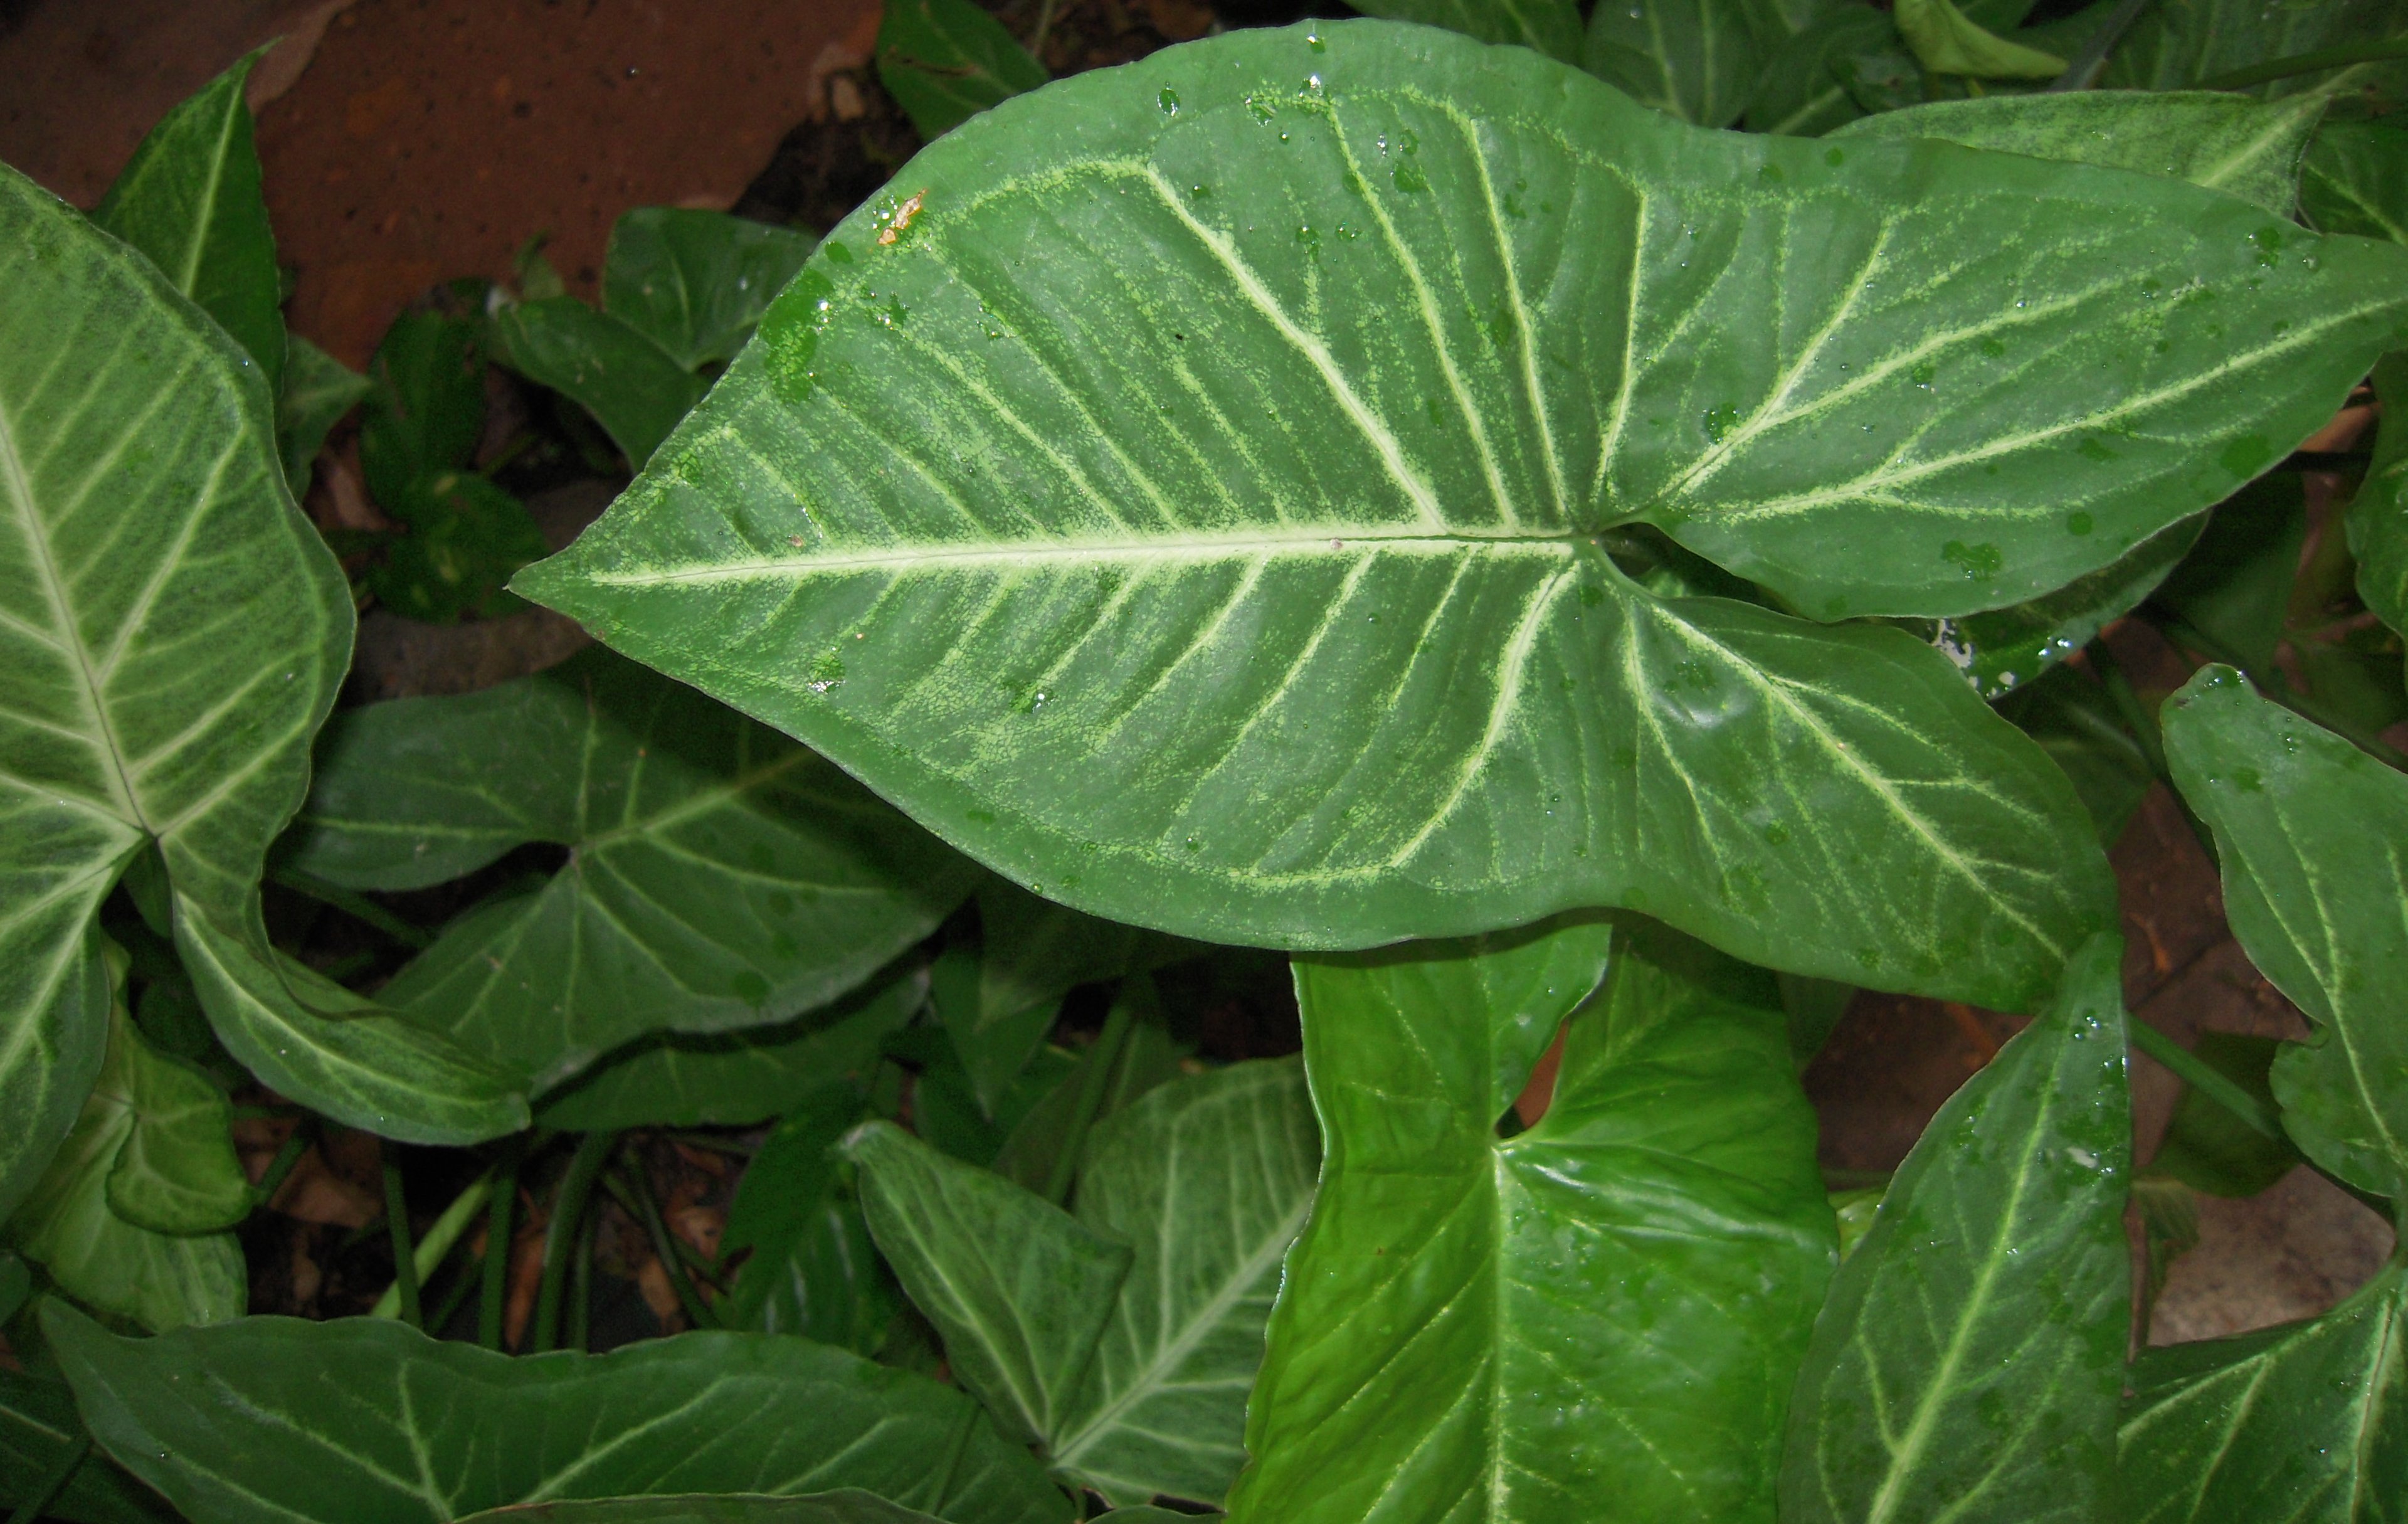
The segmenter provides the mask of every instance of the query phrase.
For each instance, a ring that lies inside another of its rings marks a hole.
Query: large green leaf
[[[272,395],[279,393],[286,363],[286,336],[281,314],[281,278],[262,187],[262,173],[244,91],[258,51],[243,58],[170,112],[148,134],[93,214],[93,221],[146,255],[176,288],[214,319],[255,362]]]
[[[150,265],[11,169],[0,172],[0,1215],[20,1200],[75,1116],[102,1057],[108,997],[92,915],[126,861],[153,840],[179,891],[208,915],[236,926],[251,899],[265,844],[301,799],[309,742],[346,667],[353,618],[340,568],[287,495],[275,453],[269,395],[257,367]]]
[[[986,861],[1070,904],[1219,939],[1324,945],[1483,928],[1583,903],[1632,902],[1767,963],[2028,1006],[2106,900],[2054,778],[1944,688],[1924,654],[1720,602],[1654,599],[1623,580],[1595,532],[1637,513],[1815,611],[1956,611],[2015,600],[2107,563],[2317,426],[2400,322],[2408,254],[2348,239],[2312,245],[2240,203],[2169,181],[1915,145],[1828,146],[1693,133],[1545,60],[1424,31],[1365,23],[1229,36],[1050,87],[930,150],[824,246],[684,432],[594,531],[523,584],[626,648],[803,737]],[[2146,295],[2196,278],[2214,296],[2189,307]],[[1774,798],[1794,780],[1817,795],[1811,818]],[[1799,891],[1837,878],[1866,885],[1864,899]]]
[[[857,1488],[791,1498],[737,1495],[631,1498],[568,1502],[519,1504],[480,1513],[462,1524],[940,1524],[932,1516],[908,1509]]]
[[[47,1481],[76,1449],[88,1442],[71,1390],[64,1383],[0,1368],[0,1506],[16,1507],[33,1501],[29,1494]],[[88,1524],[158,1524],[174,1517],[155,1496],[95,1452],[79,1464],[64,1491],[46,1508],[44,1517]]]
[[[1252,1459],[1231,1502],[1236,1521],[1573,1521],[1599,1517],[1770,1521],[1781,1414],[1835,1250],[1833,1222],[1814,1164],[1814,1119],[1799,1089],[1772,978],[1656,930],[1625,938],[1589,918],[1467,944],[1429,944],[1297,964],[1308,1067],[1327,1155],[1310,1224],[1291,1255],[1246,1432]],[[1496,1126],[1569,1012],[1554,1101],[1537,1126],[1505,1139]]]
[[[227,1228],[248,1214],[251,1192],[232,1150],[230,1108],[208,1080],[149,1049],[120,1004],[111,1010],[106,1061],[80,1114],[40,1180],[8,1224],[8,1232],[28,1258],[43,1263],[56,1286],[88,1304],[158,1330],[240,1316],[248,1301],[247,1274],[241,1247]]]
[[[971,0],[897,0],[884,8],[876,51],[880,80],[902,107],[924,139],[936,139],[980,111],[1047,81],[1048,73],[988,11]]]
[[[537,675],[467,696],[399,700],[346,713],[330,735],[291,863],[339,884],[395,890],[442,882],[529,841],[567,846],[570,860],[541,890],[493,899],[465,915],[383,989],[380,999],[541,1088],[566,1079],[609,1050],[652,1030],[717,1031],[780,1022],[840,996],[929,930],[969,888],[974,870],[810,752],[682,685],[599,650]]]
[[[627,210],[613,224],[602,272],[603,310],[637,328],[689,371],[733,358],[753,330],[769,303],[807,260],[816,239],[803,233],[715,211],[649,206]]]
[[[2396,1524],[2408,1515],[2408,1272],[2396,1263],[2323,1317],[2232,1338],[2146,1350],[2132,1373],[2133,1397],[2121,1432],[2121,1459],[2130,1524],[2217,1524],[2280,1520],[2285,1524]]]
[[[54,1302],[42,1320],[96,1438],[198,1524],[247,1524],[263,1517],[341,1524],[419,1524],[515,1502],[702,1492],[799,1494],[858,1487],[958,1524],[1068,1524],[1073,1511],[1034,1461],[1003,1442],[967,1396],[827,1347],[780,1336],[698,1332],[595,1356],[566,1352],[514,1359],[463,1344],[434,1341],[393,1320],[354,1318],[321,1323],[265,1317],[137,1341],[119,1338]]]
[[[1461,33],[1484,42],[1519,45],[1565,63],[1579,63],[1583,52],[1583,24],[1576,0],[1375,0],[1358,8],[1366,15],[1440,27]]]
[[[2358,562],[2357,586],[2365,604],[2395,631],[2408,631],[2408,353],[2386,356],[2374,368],[2373,382],[2378,398],[2385,402],[2388,427],[2379,426],[2374,452],[2364,481],[2349,507],[2346,524],[2349,543]]]
[[[2168,91],[2192,87],[2229,72],[2341,46],[2408,36],[2408,7],[2396,0],[2320,0],[2311,4],[2268,5],[2259,0],[2158,0],[2142,11],[2116,41],[2097,81],[2100,87]],[[2408,64],[2392,57],[2291,75],[2253,88],[2253,93],[2271,98],[2298,93],[2358,98],[2377,111],[2400,107],[2408,79]],[[2086,10],[2018,35],[2019,39],[2070,54],[2080,50],[2116,10],[2118,0],[2097,0]]]
[[[1218,1504],[1242,1463],[1245,1405],[1264,1353],[1264,1331],[1280,1282],[1283,1256],[1302,1227],[1313,1195],[1319,1147],[1301,1066],[1290,1059],[1244,1063],[1166,1085],[1098,1124],[1088,1145],[1075,1208],[1080,1222],[1133,1245],[1129,1272],[1098,1344],[1078,1413],[1048,1441],[1054,1463],[1116,1503],[1140,1502],[1156,1493]]]
[[[2373,122],[2330,122],[2317,131],[2301,165],[2300,207],[2311,224],[2323,231],[2375,237],[2408,245],[2408,132]]]
[[[1863,56],[1894,56],[1912,65],[1890,13],[1864,4],[1842,4],[1814,21],[1791,39],[1773,45],[1748,101],[1745,125],[1756,131],[1811,137],[1825,133],[1864,114],[1850,87]]]
[[[509,304],[489,316],[485,332],[495,360],[531,381],[567,395],[593,414],[635,467],[640,467],[703,394],[706,384],[629,323],[566,295]]]
[[[1935,102],[1863,119],[1829,135],[1843,139],[1935,138],[1970,147],[2130,169],[2173,178],[2243,197],[2278,217],[2288,218],[2299,202],[2302,156],[2324,108],[2320,98],[2309,97],[2268,105],[2229,93],[2092,91]]]
[[[1762,60],[1742,7],[1726,0],[1614,0],[1598,5],[1590,15],[1580,62],[1588,71],[1629,93],[1636,99],[1680,120],[1708,127],[1725,127],[1739,119],[1761,71]]]
[[[838,1079],[866,1086],[878,1061],[882,1039],[907,1023],[925,1002],[925,978],[916,971],[850,994],[824,1009],[781,1024],[715,1033],[660,1032],[642,1037],[606,1057],[543,1099],[536,1113],[538,1124],[568,1130],[621,1129],[639,1126],[741,1126],[761,1123],[788,1111],[805,1095]]]
[[[2101,932],[2070,964],[2060,999],[1942,1106],[1888,1186],[1872,1227],[1841,1269],[1818,1319],[1792,1403],[1780,1492],[1782,1524],[1907,1524],[1944,1517],[2114,1524],[2115,1418],[2128,1330],[2130,1265],[2122,1220],[2129,1170],[2130,1129],[2118,938]]]
[[[2211,665],[2193,677],[2163,712],[2167,756],[2176,785],[2216,841],[2228,918],[2253,962],[2318,1028],[2311,1042],[2289,1046],[2273,1065],[2272,1081],[2288,1132],[2309,1157],[2344,1180],[2388,1198],[2408,1199],[2408,986],[2399,975],[2408,965],[2408,777],[2255,693],[2233,669]]]

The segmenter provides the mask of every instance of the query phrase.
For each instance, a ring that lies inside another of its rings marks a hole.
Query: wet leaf
[[[2349,506],[2346,523],[2350,547],[2358,560],[2357,586],[2364,603],[2395,631],[2408,631],[2408,358],[2396,353],[2378,362],[2373,374],[2374,388],[2393,424],[2387,428],[2379,427],[2366,478]]]
[[[2172,525],[2139,544],[2118,561],[2035,600],[1938,623],[1931,639],[1985,697],[1995,699],[2043,675],[2154,593],[2200,539],[2207,519],[2201,515]]]
[[[805,263],[816,240],[812,235],[714,211],[648,206],[624,212],[613,225],[602,271],[603,310],[636,328],[689,371],[732,359],[749,338],[770,302]]]

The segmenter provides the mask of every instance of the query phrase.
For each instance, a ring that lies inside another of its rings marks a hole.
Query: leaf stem
[[[412,1247],[408,1215],[401,1173],[388,1143],[383,1150],[382,1172],[388,1229],[392,1243],[395,1268],[394,1279],[385,1297],[395,1301],[398,1316],[410,1328],[423,1328],[418,1272]],[[380,1299],[376,1312],[384,1313],[387,1299]]]
[[[470,1292],[480,1286],[484,1257],[480,1257],[464,1266],[452,1284],[428,1317],[427,1330],[439,1337]]]
[[[1152,996],[1151,976],[1140,972],[1125,981],[1087,1058],[1070,1125],[1064,1134],[1061,1149],[1052,1163],[1044,1194],[1047,1200],[1059,1207],[1067,1201],[1086,1135],[1099,1109],[1132,1028],[1135,1000]]]
[[[421,1327],[420,1288],[439,1267],[484,1203],[494,1183],[491,1172],[478,1177],[447,1206],[408,1257],[409,1269],[406,1277],[399,1269],[407,1244],[406,1209],[398,1208],[399,1171],[389,1163],[385,1171],[389,1216],[404,1225],[396,1236],[396,1278],[371,1311],[370,1316],[389,1318],[398,1316],[414,1327]]]
[[[433,944],[435,935],[416,927],[358,893],[295,869],[279,868],[269,874],[270,881],[313,900],[340,911],[412,949],[422,950]]]
[[[487,1221],[486,1250],[482,1266],[478,1339],[483,1348],[499,1351],[503,1348],[512,1244],[512,1218],[516,1202],[519,1172],[524,1148],[523,1139],[515,1137],[506,1142],[496,1166]]]
[[[569,1295],[569,1321],[566,1346],[580,1351],[588,1350],[593,1283],[593,1264],[597,1226],[590,1217],[580,1229],[572,1270]]]
[[[547,1233],[531,1348],[537,1354],[557,1347],[561,1297],[570,1261],[580,1242],[577,1229],[595,1183],[607,1162],[617,1133],[604,1130],[583,1134],[559,1186]]]
[[[260,1181],[253,1188],[255,1204],[264,1206],[273,1199],[309,1145],[311,1129],[306,1119],[294,1127],[273,1158]]]
[[[2145,1022],[2135,1019],[2128,1024],[2131,1044],[2174,1074],[2177,1078],[2226,1109],[2255,1131],[2272,1140],[2289,1142],[2277,1114],[2238,1083]]]
[[[699,1296],[674,1238],[668,1231],[646,1183],[642,1162],[631,1143],[623,1152],[622,1170],[605,1177],[605,1186],[642,1225],[693,1328],[699,1329],[720,1328],[720,1321]]]
[[[86,1434],[73,1445],[61,1461],[8,1517],[7,1524],[36,1524],[64,1491],[93,1449],[95,1442]]]
[[[2063,74],[2045,87],[2043,93],[2073,92],[2089,89],[2104,66],[2113,49],[2150,4],[2152,0],[2125,0],[2071,60]]]
[[[1057,0],[1041,0],[1038,20],[1027,46],[1027,50],[1031,58],[1042,65],[1041,50],[1055,15]]]
[[[2352,43],[2276,59],[2207,79],[2192,88],[2217,91],[2240,90],[2287,78],[2363,63],[2408,57],[2408,38],[2393,38]]]
[[[2211,865],[2220,870],[2220,858],[2211,831],[2198,816],[2172,777],[2157,718],[2142,701],[2103,637],[2097,638],[2086,648],[2090,661],[2120,718],[2130,731],[2150,769],[2164,785]]]

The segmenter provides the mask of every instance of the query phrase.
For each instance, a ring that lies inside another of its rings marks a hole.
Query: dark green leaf
[[[2157,778],[2147,753],[2123,724],[2110,697],[2088,675],[2060,668],[2046,672],[2040,683],[2021,687],[2000,703],[2000,712],[2027,732],[2069,777],[2092,820],[2101,847],[2113,847]]]
[[[26,1262],[13,1252],[0,1250],[0,1326],[14,1318],[32,1292],[32,1276]]]
[[[635,467],[640,467],[705,392],[705,384],[642,332],[627,323],[567,295],[505,306],[488,317],[486,332],[494,360],[531,381],[564,394],[591,412]]]
[[[0,1368],[0,1506],[14,1507],[31,1502],[29,1491],[42,1485],[86,1438],[71,1389],[65,1384]],[[48,1506],[43,1516],[79,1524],[162,1524],[174,1517],[153,1494],[94,1451],[79,1465],[64,1491]]]
[[[1568,64],[1579,63],[1583,50],[1583,25],[1576,0],[1375,0],[1357,8],[1365,15],[1435,26],[1461,33],[1484,42],[1519,45]]]
[[[613,1499],[577,1502],[521,1504],[480,1513],[463,1524],[940,1524],[931,1516],[894,1504],[871,1493],[850,1489],[795,1498],[724,1495]]]
[[[279,270],[244,88],[259,51],[245,57],[172,110],[150,130],[92,215],[94,222],[147,256],[172,284],[215,320],[255,362],[272,395],[278,394],[287,362]]]
[[[1238,1517],[1291,1521],[1577,1518],[1602,1505],[1620,1517],[1770,1520],[1780,1416],[1835,1249],[1832,1218],[1814,1163],[1814,1120],[1799,1090],[1772,979],[1659,931],[1621,940],[1600,920],[1574,920],[1504,937],[1298,962],[1306,1056],[1327,1154],[1311,1222],[1291,1256],[1246,1433],[1252,1459],[1233,1500]],[[1506,1140],[1494,1126],[1570,1013],[1554,1101],[1538,1124]]]
[[[794,1333],[865,1354],[874,1353],[885,1336],[898,1300],[862,1216],[848,1166],[836,1154],[840,1139],[866,1115],[861,1088],[829,1084],[804,1097],[767,1136],[739,1180],[722,1239],[724,1254],[748,1248],[753,1252],[738,1272],[729,1305],[733,1325],[767,1332]]]
[[[2396,1263],[2323,1317],[2234,1337],[2143,1351],[2132,1375],[2134,1394],[2120,1435],[2129,1524],[2214,1524],[2282,1520],[2288,1524],[2395,1524],[2408,1497],[2408,1274]]]
[[[1889,12],[1855,3],[1832,9],[1793,38],[1772,47],[1749,99],[1745,121],[1750,130],[1809,137],[1828,131],[1863,114],[1847,83],[1858,71],[1858,56],[1892,54],[1911,65]]]
[[[288,340],[287,365],[278,400],[278,426],[280,456],[290,489],[296,497],[307,492],[314,461],[332,427],[366,397],[371,386],[365,376],[353,371],[305,338],[292,335]]]
[[[2408,961],[2408,777],[2259,696],[2230,668],[2211,665],[2195,675],[2163,711],[2167,755],[2175,784],[2216,840],[2228,919],[2250,960],[2319,1028],[2313,1042],[2288,1046],[2272,1067],[2272,1091],[2282,1103],[2286,1129],[2309,1157],[2340,1178],[2382,1196],[2408,1199],[2408,985],[2398,976]]]
[[[2255,482],[2213,512],[2196,544],[2156,593],[2157,604],[2260,674],[2270,673],[2284,629],[2307,522],[2301,475],[2286,471]]]
[[[2213,1099],[2186,1086],[2149,1168],[2199,1190],[2221,1197],[2246,1198],[2270,1188],[2303,1160],[2286,1139],[2269,1138]],[[2262,1100],[2271,1114],[2276,1104],[2268,1071],[2283,1043],[2272,1038],[2210,1030],[2200,1033],[2193,1054]]]
[[[875,50],[881,81],[909,116],[924,139],[934,140],[982,110],[1046,82],[1048,73],[984,8],[969,0],[894,0],[885,9]]]
[[[1898,0],[1894,16],[1899,33],[1923,67],[1932,73],[2004,79],[2047,79],[2064,72],[2066,59],[1992,34],[1965,16],[1950,0]]]
[[[1763,61],[1742,8],[1727,0],[1605,0],[1591,12],[1580,62],[1590,72],[1629,93],[1636,100],[1683,121],[1708,127],[1727,126],[1740,118],[1761,70]]]
[[[2374,388],[2389,420],[2389,427],[2379,426],[2374,451],[2365,480],[2349,507],[2346,524],[2350,547],[2358,561],[2357,587],[2366,605],[2395,631],[2408,632],[2408,353],[2386,356],[2373,370]]]
[[[2358,234],[2408,244],[2408,132],[2372,122],[2329,122],[2317,130],[2301,167],[2300,208],[2313,226],[2329,233]]]
[[[2070,963],[2059,1000],[1942,1105],[1888,1186],[1872,1227],[1834,1279],[1791,1403],[1780,1492],[1782,1524],[1906,1524],[1947,1517],[2111,1524],[2114,1502],[2114,1427],[2129,1320],[2129,1261],[2122,1218],[2129,1171],[2130,1128],[2118,937],[2101,932]]]
[[[150,265],[11,169],[0,175],[0,1215],[21,1200],[76,1115],[102,1057],[108,1000],[93,914],[126,861],[155,841],[179,893],[230,917],[250,900],[265,846],[298,802],[307,780],[308,745],[346,669],[353,619],[342,574],[317,532],[291,503],[274,451],[270,396],[254,363]]]
[[[2323,0],[2311,4],[2268,6],[2260,0],[2159,0],[2141,12],[2111,51],[2097,83],[2101,87],[2168,91],[2189,88],[2229,72],[2343,45],[2408,35],[2408,8],[2396,0]],[[2356,102],[2375,111],[2399,108],[2408,80],[2408,64],[2394,58],[2304,73],[2251,89],[2264,99],[2303,93]],[[2071,17],[2018,34],[2019,40],[2070,55],[2079,50],[2116,9],[2120,0],[2099,0]]]
[[[1801,1071],[1821,1049],[1856,995],[1856,987],[1843,983],[1784,974],[1778,976],[1778,986],[1786,1017],[1793,1057]]]
[[[420,484],[440,473],[465,468],[475,453],[484,424],[483,361],[479,345],[479,324],[468,319],[412,310],[396,318],[369,361],[370,383],[360,429],[360,454],[366,484],[372,498],[398,516],[410,516]]]
[[[1019,1120],[992,1164],[1005,1177],[1041,1193],[1047,1191],[1067,1151],[1084,1151],[1084,1139],[1077,1135],[1083,1120],[1088,1126],[1122,1111],[1150,1091],[1181,1077],[1182,1062],[1194,1046],[1175,1040],[1162,1022],[1157,1002],[1148,1001],[1146,1010],[1135,1013],[1122,1042],[1109,1050],[1100,1039],[1079,1055],[1077,1066]],[[1107,1071],[1097,1082],[1093,1114],[1082,1112],[1094,1067],[1102,1065]]]
[[[2287,218],[2300,202],[2301,158],[2324,108],[2320,98],[2309,97],[2268,105],[2230,93],[2087,91],[1930,103],[1856,122],[1831,135],[1842,138],[1932,138],[1971,147],[2134,170],[2176,179],[2243,197],[2278,217]]]
[[[347,886],[394,889],[441,882],[528,840],[570,847],[570,861],[540,891],[489,901],[464,916],[381,991],[380,999],[542,1089],[632,1039],[655,1030],[718,1031],[779,1022],[836,999],[928,932],[969,887],[974,870],[810,752],[685,687],[600,650],[535,676],[466,696],[400,700],[348,712],[325,747],[292,865]]]
[[[719,1033],[654,1032],[615,1051],[543,1099],[536,1113],[538,1124],[566,1130],[613,1130],[640,1126],[740,1126],[763,1122],[788,1111],[808,1093],[837,1079],[866,1087],[878,1062],[882,1039],[908,1022],[924,1001],[924,979],[913,973],[849,994],[830,1006],[787,1023]]]
[[[1061,1432],[1075,1412],[1081,1387],[1129,1267],[1132,1252],[1125,1244],[1093,1231],[1041,1198],[986,1171],[948,1157],[893,1124],[868,1122],[844,1139],[843,1151],[860,1172],[861,1201],[872,1233],[915,1304],[941,1334],[953,1373],[1018,1440],[1043,1442]]]
[[[2239,202],[2162,180],[1912,145],[1829,146],[1691,133],[1527,52],[1368,23],[1234,35],[1070,81],[929,151],[818,254],[693,425],[580,545],[523,581],[612,640],[804,737],[991,864],[1066,902],[1223,940],[1329,944],[1487,927],[1572,905],[1629,901],[1778,966],[2028,1007],[2106,902],[2064,794],[1976,711],[1946,706],[1919,654],[1722,603],[1657,601],[1623,582],[1591,536],[1639,512],[1813,611],[1969,611],[2047,591],[2216,496],[2320,424],[2400,320],[2408,254],[2353,239],[2309,246]],[[2134,298],[2174,264],[2215,293],[2218,338],[2195,309]],[[1778,323],[1758,254],[1781,239],[1811,253],[1777,265],[1798,295]],[[1772,798],[1766,760],[1821,794],[1811,827]],[[1971,867],[1974,841],[2030,847],[2029,862]],[[1862,900],[1800,890],[1836,875],[1866,886]],[[1934,899],[1966,910],[1962,927],[1928,924]],[[2042,310],[2013,305],[2034,289],[2072,291]],[[1812,859],[1843,837],[1849,868]]]
[[[1202,952],[1198,944],[1136,927],[1088,915],[1030,894],[1003,881],[989,879],[979,889],[982,944],[978,964],[977,1030],[983,1032],[1040,1008],[1050,1012],[1074,986],[1145,971]],[[1030,1052],[1051,1024],[1050,1017],[1026,1039],[1025,1050]]]
[[[199,1524],[250,1524],[260,1517],[357,1524],[439,1522],[513,1502],[702,1492],[802,1494],[856,1486],[958,1524],[1068,1524],[1073,1511],[1034,1461],[1003,1442],[966,1396],[824,1346],[778,1336],[698,1331],[595,1356],[566,1352],[514,1359],[460,1343],[436,1342],[394,1321],[353,1317],[324,1323],[262,1317],[138,1341],[121,1339],[53,1302],[42,1321],[95,1434],[109,1452]]]
[[[2143,1260],[2138,1293],[2136,1337],[2143,1346],[2147,1345],[2150,1326],[2173,1262],[2199,1244],[2198,1196],[2184,1183],[2158,1173],[2154,1166],[2135,1179],[2131,1195],[2142,1226]]]
[[[503,590],[510,575],[547,550],[542,535],[523,504],[481,476],[467,471],[443,471],[414,481],[401,496],[386,497],[379,504],[406,526],[400,538],[387,542],[382,559],[369,569],[367,586],[389,609],[407,617],[431,623],[450,623],[467,613],[494,618],[523,606]]]
[[[603,309],[643,333],[688,371],[733,358],[752,333],[769,303],[801,267],[816,241],[812,236],[710,210],[647,206],[622,213],[612,229],[602,273]]]
[[[2205,515],[2177,523],[2134,547],[2118,561],[2035,600],[1939,623],[1932,640],[1985,698],[1996,698],[2044,674],[2155,592],[2201,537]]]

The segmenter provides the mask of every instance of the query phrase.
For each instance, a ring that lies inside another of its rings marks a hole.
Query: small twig
[[[288,1135],[254,1189],[255,1203],[264,1206],[273,1199],[310,1144],[311,1129],[306,1117]]]

